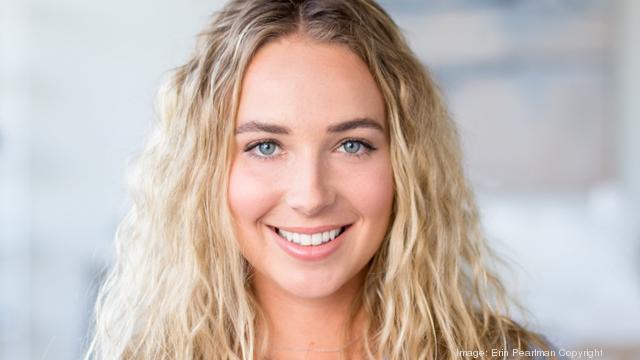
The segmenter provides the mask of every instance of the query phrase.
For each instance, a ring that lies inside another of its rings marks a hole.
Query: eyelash
[[[248,153],[249,157],[255,158],[259,160],[266,161],[277,159],[280,155],[270,156],[257,155],[252,151],[259,146],[266,143],[272,143],[281,148],[281,144],[277,140],[273,139],[267,139],[256,142],[250,144],[245,147],[244,152]],[[354,138],[346,138],[340,145],[340,147],[349,142],[353,142],[361,144],[366,150],[362,153],[346,153],[350,156],[355,157],[359,159],[365,156],[368,156],[374,151],[378,149],[369,143],[369,142],[362,139]]]

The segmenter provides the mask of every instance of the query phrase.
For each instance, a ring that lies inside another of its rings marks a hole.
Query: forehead
[[[322,43],[297,35],[292,35],[267,44],[258,50],[248,67],[243,78],[238,117],[238,124],[249,121],[262,120],[293,125],[325,124],[337,121],[355,118],[368,118],[378,121],[385,128],[385,108],[383,98],[373,77],[364,63],[358,56],[345,46],[331,43]]]

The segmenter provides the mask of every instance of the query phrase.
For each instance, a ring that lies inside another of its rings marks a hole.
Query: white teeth
[[[314,245],[318,245],[322,243],[323,235],[325,233],[317,233],[312,235],[311,244]]]
[[[336,238],[340,233],[341,228],[340,228],[329,231],[320,233],[310,234],[305,234],[289,232],[279,229],[277,231],[279,235],[291,242],[304,246],[314,246],[322,244],[332,240]]]

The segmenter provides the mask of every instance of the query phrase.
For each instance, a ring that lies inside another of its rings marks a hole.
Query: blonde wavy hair
[[[380,248],[371,261],[357,306],[366,312],[362,349],[370,359],[467,359],[456,350],[519,349],[549,349],[543,338],[519,325],[509,318],[510,301],[500,280],[485,266],[492,255],[485,243],[474,198],[462,170],[458,137],[441,95],[428,72],[409,49],[398,28],[381,7],[370,0],[232,0],[214,16],[205,30],[199,34],[196,49],[187,63],[174,70],[159,94],[160,121],[138,161],[131,187],[134,205],[116,232],[116,262],[99,293],[96,304],[94,334],[86,354],[86,359],[254,359],[261,354],[255,325],[262,317],[249,280],[249,266],[238,249],[227,200],[228,179],[232,156],[234,124],[244,72],[256,51],[265,43],[292,34],[301,34],[317,41],[346,45],[366,63],[384,96],[386,107],[395,190],[392,222]]]

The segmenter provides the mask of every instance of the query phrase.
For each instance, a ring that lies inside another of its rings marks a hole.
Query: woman
[[[518,325],[507,317],[506,295],[500,282],[485,266],[488,251],[480,229],[475,201],[462,172],[457,135],[435,84],[406,44],[393,21],[371,0],[237,0],[226,4],[200,36],[195,52],[187,63],[175,70],[160,95],[161,121],[140,160],[133,187],[134,206],[117,233],[117,263],[101,291],[96,307],[96,332],[87,357],[110,359],[417,359],[500,358],[513,355],[513,350],[549,349],[542,338]]]

